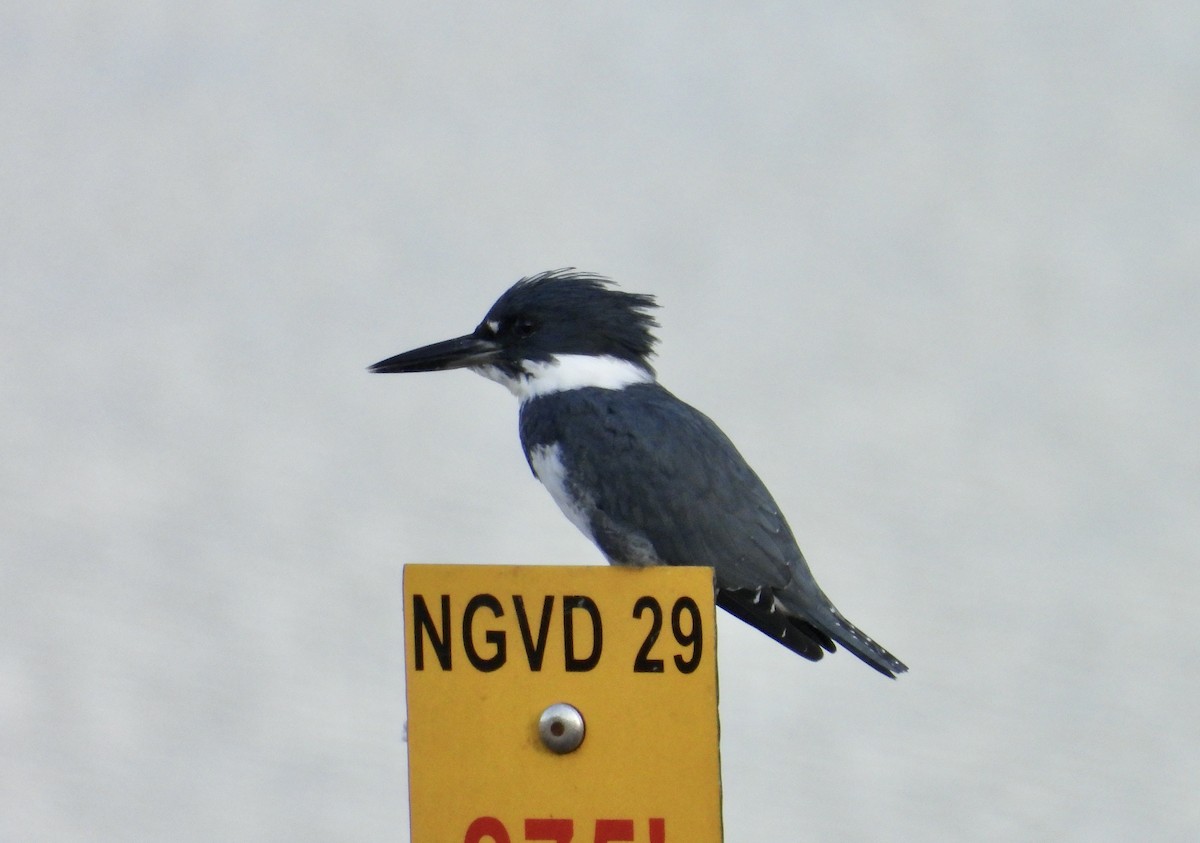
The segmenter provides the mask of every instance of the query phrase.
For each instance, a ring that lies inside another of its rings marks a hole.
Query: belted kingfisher
[[[468,368],[507,387],[520,400],[519,434],[529,466],[570,521],[594,542],[612,565],[704,565],[715,569],[716,604],[808,660],[817,661],[839,644],[888,678],[908,670],[905,665],[843,617],[818,586],[778,505],[727,436],[710,419],[658,385],[651,363],[657,322],[648,311],[658,306],[653,296],[621,292],[605,277],[564,268],[524,278],[504,292],[471,334],[405,352],[368,367],[373,373],[418,372]]]

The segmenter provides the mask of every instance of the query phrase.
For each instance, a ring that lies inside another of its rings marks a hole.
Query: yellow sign
[[[721,838],[715,623],[712,576],[710,568],[665,568],[408,565],[404,573],[411,830],[413,843],[616,843],[719,843]]]

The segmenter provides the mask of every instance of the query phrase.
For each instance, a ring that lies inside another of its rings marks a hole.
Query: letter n
[[[441,632],[439,636],[422,594],[413,594],[413,603],[414,659],[416,671],[424,670],[424,649],[425,635],[428,634],[430,642],[439,664],[443,670],[451,670],[450,605],[450,598],[448,594],[441,595]]]

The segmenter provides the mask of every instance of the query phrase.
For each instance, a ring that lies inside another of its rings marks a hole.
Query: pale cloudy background
[[[720,627],[726,839],[731,840],[1200,840],[1198,344],[1200,203],[1200,12],[1194,3],[834,4],[605,4],[601,10],[541,3],[7,3],[0,12],[0,495],[0,841],[390,841],[407,839],[400,572],[405,561],[599,563],[523,465],[511,396],[469,373],[379,378],[363,367],[398,350],[467,331],[513,279],[547,268],[576,264],[661,298],[663,382],[718,419],[775,491],[825,587],[845,612],[913,667],[892,684],[844,654],[811,666],[729,618]]]

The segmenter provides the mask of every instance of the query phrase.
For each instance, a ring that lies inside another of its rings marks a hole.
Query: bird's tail
[[[790,604],[789,595],[766,589],[747,590],[718,589],[717,602],[720,607],[807,659],[818,662],[827,652],[835,652],[838,643],[877,671],[890,678],[907,671],[907,666],[842,616],[840,612],[814,586],[815,594],[804,604]]]
[[[907,666],[850,622],[833,605],[827,605],[828,617],[818,624],[832,638],[868,665],[884,675],[892,678],[908,670]]]
[[[792,600],[794,595],[767,589],[718,589],[716,597],[719,606],[806,659],[817,662],[827,653],[835,652],[839,643],[868,665],[889,678],[908,671],[907,666],[842,616],[813,583],[813,593],[802,602]]]

